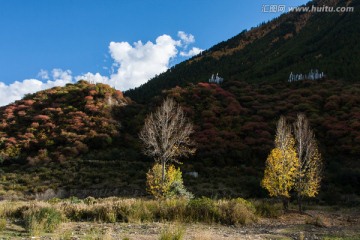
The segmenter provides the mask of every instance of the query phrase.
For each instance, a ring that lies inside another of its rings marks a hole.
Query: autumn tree
[[[294,124],[294,133],[296,146],[296,150],[298,155],[299,163],[295,183],[294,188],[297,193],[299,211],[302,212],[302,197],[314,197],[318,192],[320,187],[321,177],[322,161],[315,138],[314,134],[310,127],[308,120],[304,114],[298,114],[296,122]]]
[[[278,197],[282,198],[284,207],[286,211],[288,208],[288,203],[290,196],[290,191],[293,187],[295,183],[295,176],[297,175],[298,167],[298,160],[295,148],[295,141],[292,135],[291,131],[291,127],[286,123],[286,118],[282,116],[279,120],[277,124],[277,128],[275,142],[275,148],[271,152],[268,157],[266,161],[266,165],[264,175],[262,182],[262,186],[269,191],[270,196]]]
[[[149,156],[154,157],[156,162],[161,163],[162,171],[162,182],[165,182],[166,166],[167,162],[178,162],[178,157],[187,157],[195,153],[194,143],[190,138],[190,136],[193,132],[193,125],[186,117],[181,107],[171,98],[167,98],[157,110],[149,115],[145,120],[145,123],[139,135],[140,139],[143,141],[144,147],[144,153]]]
[[[1,163],[6,160],[11,159],[18,158],[18,157],[20,154],[20,149],[18,145],[15,141],[14,139],[10,139],[14,141],[6,141],[5,138],[0,138],[0,163]]]
[[[171,198],[176,197],[191,198],[194,196],[186,190],[183,183],[182,174],[179,168],[175,168],[175,166],[171,165],[167,167],[164,182],[162,179],[162,167],[160,163],[155,163],[151,169],[150,169],[146,175],[147,177],[147,191],[151,194],[157,199],[164,198]]]

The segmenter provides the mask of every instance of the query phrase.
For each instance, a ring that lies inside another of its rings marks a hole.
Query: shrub
[[[273,218],[277,218],[278,217],[283,213],[282,206],[280,203],[268,202],[270,201],[262,200],[258,200],[260,201],[255,201],[254,203],[256,210],[256,214],[263,217]]]
[[[155,201],[149,201],[130,199],[120,201],[117,205],[118,210],[117,211],[118,215],[121,215],[122,221],[127,222],[149,222],[154,220],[159,211],[158,210],[158,203]]]
[[[0,218],[17,218],[21,217],[21,213],[20,210],[24,205],[26,203],[22,202],[3,201],[1,201],[0,204]]]
[[[175,168],[175,166],[171,165],[166,169],[165,180],[162,180],[162,168],[161,164],[155,163],[152,168],[148,171],[147,176],[147,191],[151,194],[157,199],[166,198],[170,198],[181,197],[190,199],[194,196],[184,188],[185,187],[183,183],[182,174],[179,168]]]
[[[188,214],[187,213],[187,208],[188,200],[184,199],[167,199],[162,201],[158,202],[158,210],[159,212],[154,214],[159,216],[160,220],[164,221],[172,221],[185,222]]]
[[[72,221],[77,221],[94,219],[93,214],[90,218],[90,213],[88,212],[93,212],[91,211],[93,210],[88,207],[87,209],[85,204],[74,204],[67,202],[65,202],[61,204],[61,206],[62,210],[66,217]]]
[[[135,201],[131,208],[131,210],[129,213],[128,220],[131,222],[149,222],[153,221],[155,217],[155,213],[157,212],[157,203],[153,201],[145,201],[141,200],[139,201]]]
[[[241,204],[245,205],[248,210],[254,213],[256,212],[256,208],[254,204],[253,203],[242,198],[235,198],[237,199],[233,199],[237,202]]]
[[[117,216],[116,212],[111,204],[103,204],[105,205],[96,206],[93,211],[97,221],[103,222],[114,223],[117,221]]]
[[[255,212],[255,207],[249,202],[243,199],[239,198],[238,199],[234,199],[226,201],[219,201],[219,206],[220,222],[226,224],[234,224],[232,225],[239,224],[244,225],[256,221]]]
[[[44,231],[47,232],[54,232],[63,220],[63,216],[62,215],[59,211],[52,207],[45,207],[33,205],[23,212],[23,218],[25,225],[25,229],[32,235],[37,235]]]
[[[219,218],[219,214],[218,209],[214,201],[208,198],[204,197],[202,197],[202,198],[190,200],[188,205],[187,208],[188,215],[190,219],[187,219],[191,222],[193,221],[197,222],[201,221],[209,223],[217,222]]]
[[[171,198],[176,197],[182,197],[188,199],[192,199],[194,196],[191,192],[187,191],[183,183],[182,178],[181,180],[177,180],[173,181],[171,185],[170,186],[167,196],[167,197]]]

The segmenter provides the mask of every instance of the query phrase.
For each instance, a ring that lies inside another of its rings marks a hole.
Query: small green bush
[[[248,210],[255,213],[256,212],[256,208],[254,204],[251,202],[242,198],[237,198],[235,199],[234,199],[237,203],[245,205]]]
[[[254,203],[256,210],[256,214],[262,217],[275,218],[279,217],[283,212],[283,208],[281,204],[279,203],[275,203],[264,200],[258,200],[260,201],[255,201]]]
[[[166,170],[165,179],[163,182],[162,177],[162,167],[160,163],[155,163],[151,169],[150,169],[146,175],[147,177],[147,191],[153,195],[156,199],[171,198],[185,198],[189,199],[193,198],[193,194],[187,191],[184,185],[181,170],[173,165],[168,166]]]
[[[191,222],[201,222],[199,221],[210,223],[217,222],[219,218],[219,212],[214,200],[210,199],[211,198],[202,197],[202,198],[190,200],[187,207],[187,212],[190,219],[187,219]]]
[[[171,183],[169,191],[167,194],[167,197],[170,198],[177,198],[175,197],[181,198],[190,199],[194,198],[194,195],[186,189],[183,183],[183,181],[181,178],[180,180],[176,180]]]
[[[50,207],[41,207],[33,206],[24,211],[23,214],[23,219],[25,224],[25,228],[29,233],[33,235],[37,235],[41,233],[42,232],[54,232],[63,220],[63,216],[62,216],[61,212],[60,212],[54,208]]]

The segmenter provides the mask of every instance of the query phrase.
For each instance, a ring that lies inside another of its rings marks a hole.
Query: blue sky
[[[0,106],[22,97],[23,93],[32,92],[54,86],[76,81],[81,75],[91,80],[108,82],[121,90],[139,85],[152,76],[198,52],[239,33],[244,29],[248,29],[277,16],[282,13],[265,13],[261,11],[264,4],[284,4],[288,6],[297,6],[308,2],[301,0],[228,0],[147,0],[9,0],[0,0]],[[134,45],[138,41],[142,42]]]

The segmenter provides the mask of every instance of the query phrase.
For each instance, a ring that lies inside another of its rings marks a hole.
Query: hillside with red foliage
[[[96,149],[103,148],[110,145],[113,139],[119,135],[119,129],[120,123],[112,118],[112,109],[115,105],[117,107],[126,106],[130,101],[124,98],[121,92],[103,84],[90,84],[85,81],[80,81],[75,84],[69,84],[64,87],[57,87],[26,96],[25,98],[7,106],[0,108],[0,155],[3,161],[25,161],[30,164],[35,164],[41,162],[58,161],[62,162],[69,158],[73,158],[88,152],[91,149]]]

